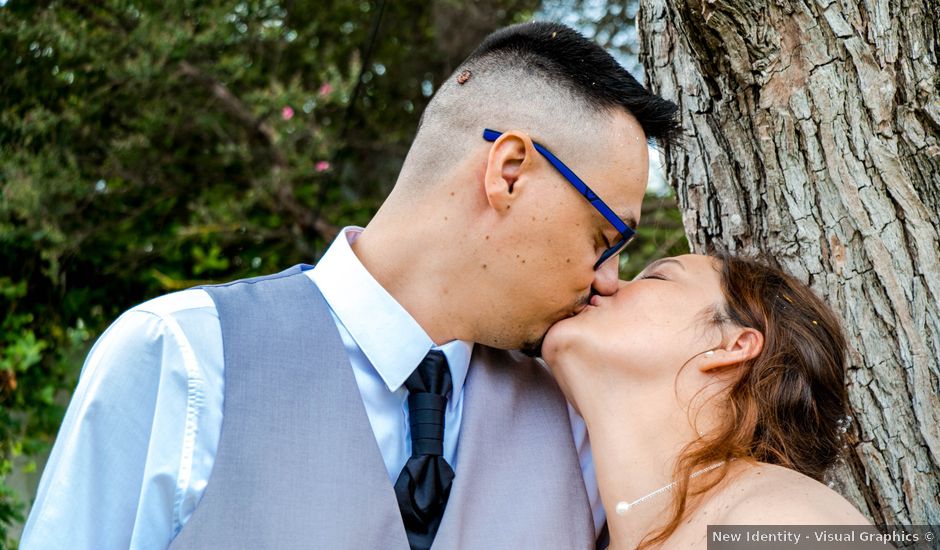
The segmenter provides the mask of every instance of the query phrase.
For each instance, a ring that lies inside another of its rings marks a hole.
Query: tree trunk
[[[813,286],[843,316],[850,345],[848,387],[856,437],[834,475],[835,487],[875,522],[893,524],[940,524],[940,231],[940,111],[938,67],[940,16],[937,0],[752,0],[642,0],[638,24],[642,41],[641,60],[653,89],[680,104],[685,142],[666,151],[668,177],[675,188],[692,250],[716,249],[773,255],[784,267]]]

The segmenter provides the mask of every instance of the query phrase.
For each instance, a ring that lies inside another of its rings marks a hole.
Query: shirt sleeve
[[[24,550],[68,549],[79,550],[102,550],[136,548],[165,548],[191,512],[207,480],[221,425],[221,385],[213,389],[216,425],[205,430],[206,378],[196,350],[175,316],[138,307],[125,313],[102,335],[90,352],[46,466],[19,546]],[[211,335],[219,332],[217,315],[212,308],[216,325],[201,328]],[[212,352],[221,355],[220,333],[217,351],[210,337]],[[216,374],[221,378],[221,356]],[[196,441],[198,432],[208,441]]]

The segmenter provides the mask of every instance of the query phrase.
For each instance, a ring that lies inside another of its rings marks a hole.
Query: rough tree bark
[[[850,341],[848,384],[856,440],[835,473],[835,486],[876,523],[940,524],[940,237],[940,111],[938,65],[940,50],[940,7],[936,0],[642,0],[638,24],[642,42],[641,59],[654,90],[680,104],[685,143],[666,151],[668,177],[676,189],[689,241],[696,252],[709,248],[774,255],[784,267],[811,284],[842,314]]]

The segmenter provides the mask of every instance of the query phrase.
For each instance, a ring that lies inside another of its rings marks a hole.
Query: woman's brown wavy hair
[[[736,366],[739,375],[723,398],[720,426],[683,449],[675,468],[672,515],[667,524],[648,535],[637,548],[644,549],[660,544],[670,537],[691,510],[689,498],[703,495],[721,482],[727,474],[731,458],[763,462],[790,468],[822,482],[827,469],[838,459],[843,446],[840,430],[841,421],[846,411],[846,394],[844,382],[846,342],[838,319],[831,309],[807,286],[784,272],[759,261],[727,255],[716,255],[715,261],[719,271],[725,303],[719,306],[713,322],[757,329],[765,336],[762,351],[754,358]],[[723,465],[704,481],[689,482],[691,473],[723,461]]]

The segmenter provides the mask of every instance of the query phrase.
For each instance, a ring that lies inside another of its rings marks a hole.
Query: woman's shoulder
[[[797,525],[801,524],[860,525],[871,523],[849,501],[825,485],[797,471],[779,466],[763,463],[742,463],[739,470],[727,488],[727,504],[721,518],[717,523],[744,525]]]

